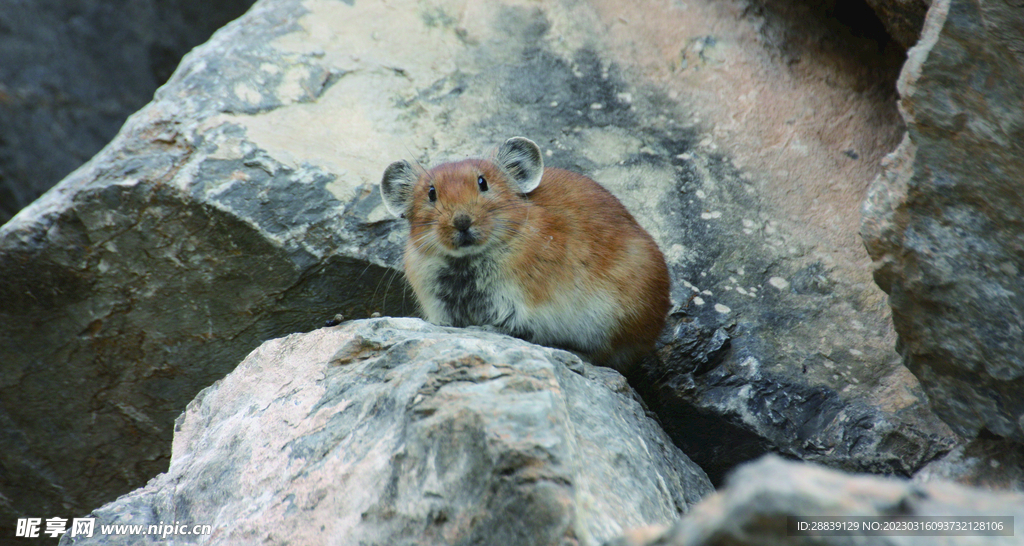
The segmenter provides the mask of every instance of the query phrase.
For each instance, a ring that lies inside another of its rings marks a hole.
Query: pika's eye
[[[477,181],[480,191],[486,191],[488,190],[488,186],[486,181],[483,175],[479,176]]]
[[[428,193],[428,198],[430,202],[435,202],[437,198],[436,191],[433,185],[432,184],[429,188]]]

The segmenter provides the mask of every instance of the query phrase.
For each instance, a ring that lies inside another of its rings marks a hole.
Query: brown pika
[[[388,166],[380,186],[386,209],[409,220],[410,229],[404,260],[404,270],[428,322],[448,326],[488,326],[535,343],[572,350],[588,356],[592,362],[624,371],[639,357],[651,350],[663,327],[669,306],[669,276],[663,255],[650,235],[640,226],[616,197],[590,178],[564,169],[544,168],[540,148],[529,139],[518,137],[507,140],[490,160],[473,159],[439,165],[425,172],[402,160]]]

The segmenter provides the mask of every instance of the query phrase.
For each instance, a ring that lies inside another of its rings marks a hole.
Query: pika
[[[385,206],[392,214],[408,219],[410,230],[404,256],[404,271],[428,322],[446,326],[487,326],[534,343],[572,350],[590,358],[591,362],[625,371],[641,356],[651,350],[665,323],[670,304],[668,267],[658,246],[615,196],[590,178],[567,170],[544,167],[540,148],[530,139],[515,136],[500,146],[491,160],[471,159],[418,170],[405,160],[392,163],[384,172],[380,187]]]

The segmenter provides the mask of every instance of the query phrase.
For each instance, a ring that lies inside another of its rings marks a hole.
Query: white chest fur
[[[506,333],[538,343],[589,352],[605,348],[609,342],[609,335],[618,319],[613,295],[586,287],[580,282],[570,284],[547,299],[530,303],[525,293],[525,288],[514,275],[507,275],[502,271],[509,271],[490,258],[482,255],[465,257],[427,257],[414,252],[409,256],[418,274],[410,279],[427,319],[437,324],[460,327],[471,326],[492,326]]]

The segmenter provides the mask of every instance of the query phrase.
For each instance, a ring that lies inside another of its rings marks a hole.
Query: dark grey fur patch
[[[478,286],[478,267],[483,260],[477,260],[470,258],[453,258],[448,260],[448,266],[437,275],[437,296],[441,301],[451,319],[452,325],[458,327],[463,327],[475,325],[490,324],[495,314],[490,298]]]
[[[490,259],[481,257],[449,258],[447,267],[438,273],[436,295],[445,308],[453,326],[460,327],[488,325],[496,327],[510,335],[525,339],[532,338],[532,331],[521,328],[512,328],[516,318],[514,307],[510,312],[500,315],[493,294],[487,292],[487,287],[481,287],[480,278],[493,278],[497,271],[497,265]]]

